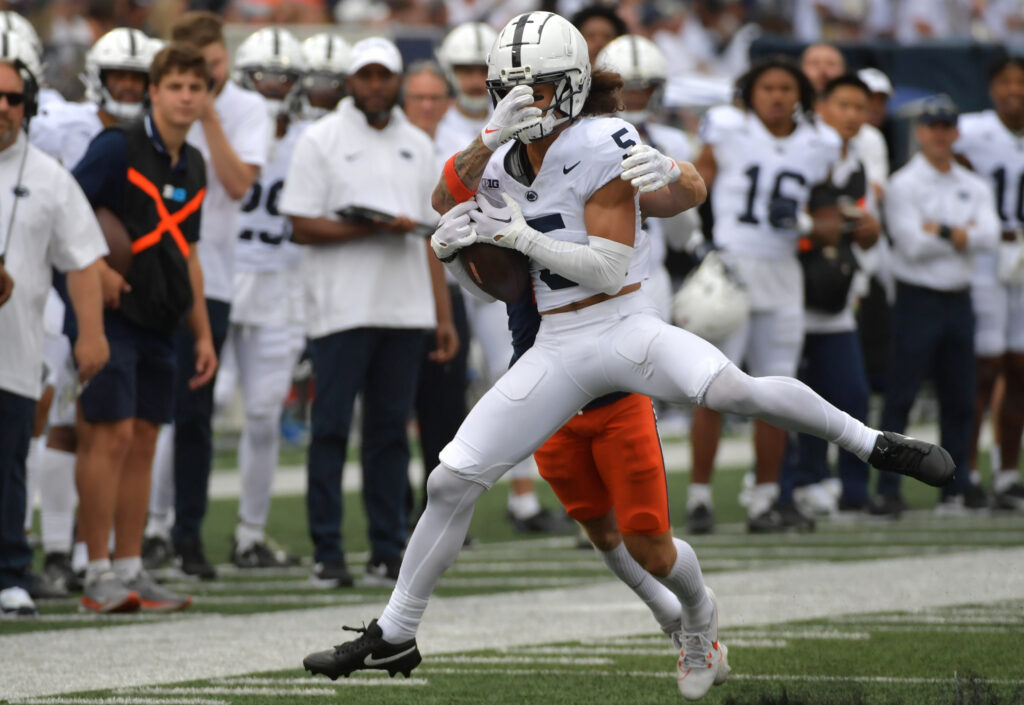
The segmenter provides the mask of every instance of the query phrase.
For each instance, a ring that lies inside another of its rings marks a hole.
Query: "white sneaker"
[[[727,659],[727,648],[718,641],[718,609],[716,599],[712,589],[705,587],[708,598],[712,601],[713,609],[710,624],[704,632],[678,632],[673,635],[673,642],[681,649],[677,664],[677,682],[681,695],[688,700],[697,700],[703,697],[713,685],[720,685],[727,680],[730,670]]]
[[[38,610],[35,605],[28,592],[20,587],[12,587],[0,591],[0,616],[13,618],[22,617],[34,617],[39,615]]]
[[[838,511],[838,503],[826,486],[822,482],[794,488],[793,493],[793,498],[798,510],[803,514],[812,518],[834,516]]]

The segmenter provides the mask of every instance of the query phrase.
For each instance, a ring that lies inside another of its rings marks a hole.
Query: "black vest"
[[[188,257],[192,244],[198,240],[199,214],[206,184],[205,163],[200,152],[188,144],[183,145],[181,157],[185,162],[185,169],[172,169],[167,154],[159,150],[146,130],[147,119],[108,128],[122,131],[127,141],[127,166],[120,217],[132,241],[132,262],[126,278],[132,290],[122,296],[120,312],[138,325],[165,331],[173,331],[190,310],[193,300],[188,270]]]

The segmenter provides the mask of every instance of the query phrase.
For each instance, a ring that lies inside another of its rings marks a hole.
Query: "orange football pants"
[[[554,434],[534,455],[541,476],[548,482],[571,517],[580,521],[595,519],[614,509],[620,532],[631,535],[656,535],[670,530],[664,461],[651,400],[645,395],[631,394],[613,403],[579,413]]]

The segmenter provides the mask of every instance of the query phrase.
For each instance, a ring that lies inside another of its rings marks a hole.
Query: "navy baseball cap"
[[[926,98],[921,102],[918,123],[926,125],[945,124],[956,126],[959,113],[959,109],[953,100],[946,94],[940,94]]]

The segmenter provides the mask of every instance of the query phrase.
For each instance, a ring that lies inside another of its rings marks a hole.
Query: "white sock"
[[[155,514],[151,512],[148,516],[146,526],[144,532],[144,538],[159,537],[170,541],[174,520],[175,512],[172,510],[165,514]]]
[[[977,486],[981,484],[981,476],[980,471],[976,469],[972,469],[969,474],[969,480],[970,484]]]
[[[748,517],[753,518],[758,516],[769,510],[774,503],[779,498],[780,491],[778,483],[770,483],[759,483],[754,486],[751,491],[750,501],[748,505]]]
[[[72,570],[78,573],[85,571],[89,563],[87,544],[83,542],[77,541],[73,544],[71,559]]]
[[[704,483],[697,483],[691,482],[688,489],[687,500],[687,511],[691,510],[700,505],[712,507],[712,498],[711,485]]]
[[[73,537],[74,513],[77,500],[77,494],[75,484],[75,454],[51,448],[43,448],[39,470],[39,484],[41,507],[41,526],[42,544],[46,553],[70,553]]]
[[[239,516],[242,521],[248,524],[261,527],[265,525],[268,517],[272,495],[274,475],[277,467],[280,437],[279,428],[279,414],[261,415],[247,414],[245,427],[239,442],[238,457],[240,485]]]
[[[157,443],[152,466],[151,490],[149,501],[149,513],[168,517],[173,510],[175,501],[173,460],[174,456],[174,429],[172,424],[163,425],[158,434]]]
[[[785,430],[810,434],[837,444],[862,460],[867,460],[880,433],[830,404],[803,383],[789,377],[751,377],[730,364],[712,381],[705,395],[705,405],[714,410],[754,417]]]
[[[1000,444],[993,444],[989,451],[989,464],[990,470],[994,471],[1002,467],[1001,448]]]
[[[419,519],[406,548],[396,586],[378,622],[386,640],[392,643],[400,643],[414,638],[431,594],[444,571],[455,561],[462,547],[472,516],[476,500],[484,493],[486,487],[457,476],[446,465],[440,464],[429,476],[427,486],[427,502],[425,510]]]
[[[1020,474],[1018,470],[1014,469],[1002,470],[995,474],[993,480],[993,488],[995,492],[1000,493],[1007,491],[1013,484],[1020,482]]]
[[[111,562],[109,558],[106,558],[89,561],[85,569],[85,583],[90,584],[96,582],[102,574],[110,571],[112,567]]]
[[[669,576],[657,579],[676,596],[681,606],[683,629],[688,632],[704,631],[710,623],[713,606],[706,593],[701,569],[695,552],[687,542],[674,537],[673,541],[677,551],[677,557]]]
[[[137,578],[142,569],[142,563],[140,555],[134,557],[115,559],[113,562],[113,568],[119,579],[124,583],[128,583]]]
[[[649,608],[663,631],[669,634],[679,629],[681,614],[680,602],[676,595],[644,569],[630,554],[624,543],[620,543],[617,547],[607,552],[597,551],[613,574],[634,591]]]
[[[535,515],[542,510],[538,497],[534,491],[519,495],[514,494],[510,492],[508,498],[508,510],[516,519],[525,520]]]
[[[263,543],[265,539],[263,526],[256,526],[240,521],[236,526],[234,537],[239,552],[245,551],[257,543]]]
[[[39,488],[42,457],[42,452],[45,447],[46,439],[45,435],[31,439],[28,448],[28,452],[25,463],[26,479],[26,506],[24,528],[26,533],[30,533],[33,527],[35,500],[35,496]]]

